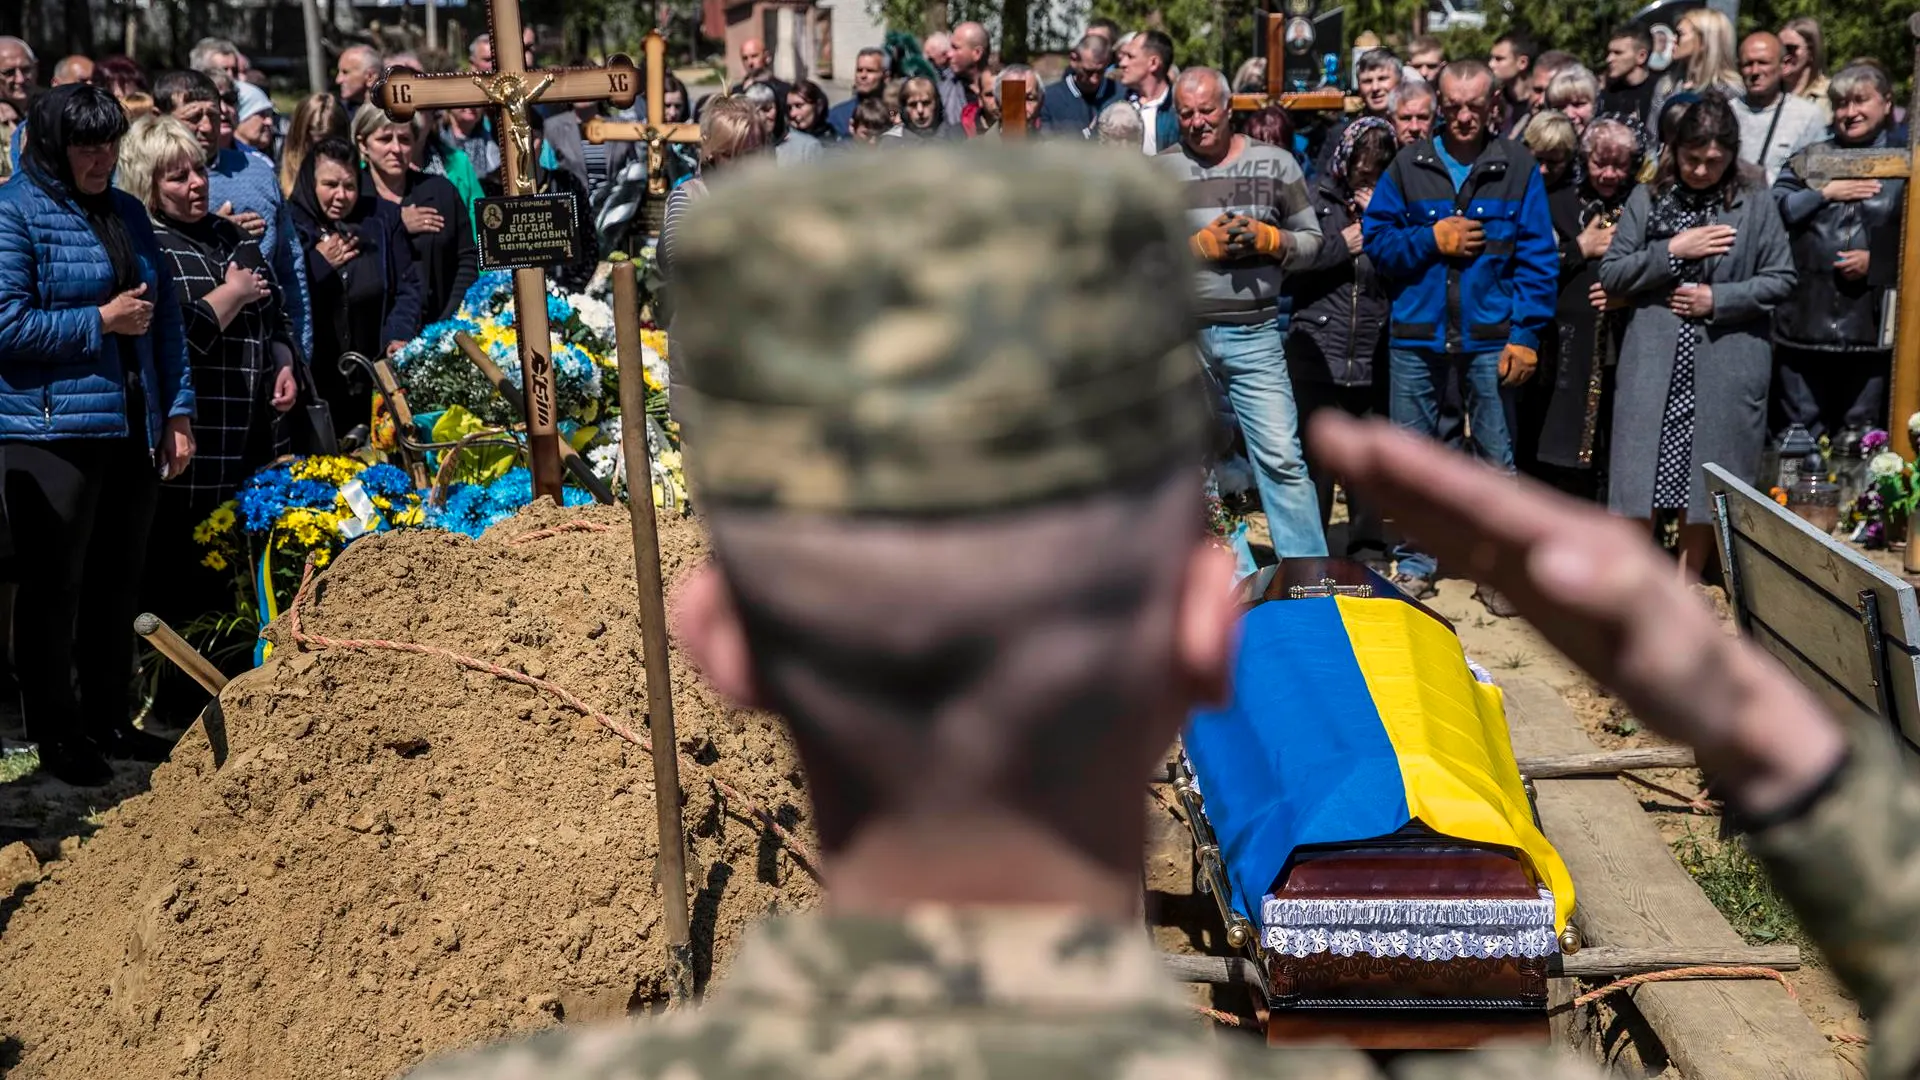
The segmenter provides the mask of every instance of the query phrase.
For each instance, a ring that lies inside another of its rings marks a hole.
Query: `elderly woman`
[[[1316,412],[1335,409],[1357,417],[1387,416],[1386,335],[1391,303],[1364,247],[1361,222],[1376,183],[1399,148],[1392,123],[1383,118],[1365,114],[1346,127],[1327,160],[1328,169],[1313,181],[1308,194],[1324,240],[1313,261],[1288,273],[1285,287],[1292,311],[1286,334],[1286,359],[1302,425]],[[1387,549],[1379,507],[1349,489],[1349,524],[1344,555],[1386,568]],[[1306,450],[1308,472],[1314,482],[1323,529],[1330,523],[1335,476],[1317,460],[1310,443]]]
[[[1577,65],[1562,70],[1555,74],[1547,86],[1545,97],[1546,108],[1562,113],[1571,124],[1577,138],[1583,138],[1594,119],[1600,87],[1595,75],[1583,67]]]
[[[768,83],[751,83],[741,93],[754,107],[765,135],[766,144],[772,147],[776,162],[781,165],[801,164],[817,160],[822,156],[823,148],[819,140],[790,126],[782,93]]]
[[[410,121],[393,122],[378,105],[363,105],[353,116],[353,141],[366,167],[360,175],[360,199],[378,200],[396,207],[410,244],[421,287],[421,321],[426,324],[448,319],[456,312],[466,292],[478,277],[478,254],[466,201],[448,178],[428,174],[415,167],[417,129]]]
[[[275,419],[296,401],[295,338],[283,301],[256,241],[230,221],[209,213],[209,179],[203,151],[192,130],[174,118],[151,116],[134,124],[122,145],[116,184],[146,205],[176,285],[199,412],[196,455],[182,472],[162,484],[149,558],[170,569],[150,581],[143,606],[178,625],[227,604],[233,579],[203,567],[191,535],[195,526],[236,491],[253,472],[286,449],[285,432],[276,431]],[[205,706],[206,694],[185,679],[164,681],[154,700],[157,714],[182,727]]]
[[[1891,363],[1887,294],[1898,285],[1899,243],[1905,180],[1899,178],[1834,180],[1812,187],[1788,165],[1782,169],[1773,190],[1789,235],[1800,286],[1775,315],[1776,370],[1774,424],[1777,429],[1798,421],[1814,434],[1836,436],[1846,425],[1879,426],[1886,415],[1887,382]],[[1832,77],[1828,90],[1834,112],[1832,140],[1815,148],[1874,149],[1894,146],[1892,88],[1884,70],[1872,65],[1851,65]]]
[[[1103,108],[1095,122],[1095,135],[1099,144],[1140,147],[1145,135],[1144,121],[1137,106],[1130,101],[1121,100],[1112,102]]]
[[[384,198],[360,196],[359,158],[352,144],[332,136],[315,144],[302,163],[290,201],[295,224],[306,251],[313,315],[314,354],[310,365],[318,395],[327,403],[337,435],[370,423],[372,387],[358,371],[343,374],[338,361],[346,351],[377,358],[396,352],[421,328],[421,285],[400,206]]]
[[[1600,261],[1611,247],[1616,223],[1632,190],[1642,155],[1635,133],[1626,123],[1610,118],[1594,122],[1579,145],[1582,180],[1548,185],[1549,209],[1559,246],[1560,280],[1555,332],[1544,337],[1539,372],[1520,393],[1517,456],[1524,471],[1578,497],[1593,499],[1600,497],[1610,423],[1614,330],[1598,280]],[[1527,142],[1544,161],[1555,154],[1572,125],[1563,119],[1558,132],[1551,123],[1527,129]]]
[[[1712,461],[1749,481],[1756,479],[1766,430],[1766,404],[1772,369],[1770,338],[1772,311],[1792,293],[1796,277],[1786,234],[1760,172],[1738,162],[1738,123],[1729,104],[1711,94],[1687,108],[1664,149],[1655,181],[1630,195],[1598,274],[1604,290],[1628,303],[1629,313],[1620,356],[1610,471],[1609,507],[1617,513],[1649,521],[1657,511],[1679,511],[1681,553],[1686,564],[1698,572],[1712,549],[1703,466]]]
[[[130,624],[136,613],[159,481],[185,471],[193,456],[194,397],[173,277],[143,205],[111,185],[127,120],[110,93],[87,84],[56,87],[33,103],[21,172],[0,188],[0,484],[19,585],[14,615],[16,662],[26,725],[48,773],[73,785],[101,784],[110,779],[109,755],[164,761],[168,744],[131,727],[128,690],[134,650]]]

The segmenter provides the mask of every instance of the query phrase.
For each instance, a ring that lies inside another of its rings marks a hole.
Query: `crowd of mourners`
[[[1585,59],[1510,32],[1484,57],[1450,57],[1433,37],[1359,55],[1350,80],[1360,108],[1341,116],[1233,110],[1232,94],[1265,89],[1259,60],[1234,73],[1176,65],[1168,35],[1094,19],[1051,84],[1034,67],[1000,63],[979,23],[854,56],[851,97],[835,103],[816,81],[779,79],[765,44],[747,40],[734,58],[739,82],[697,99],[669,72],[661,110],[668,121],[698,120],[703,141],[670,147],[661,269],[671,279],[674,223],[734,161],[764,156],[780,167],[929,140],[997,139],[1014,123],[1036,138],[1103,143],[1153,156],[1188,188],[1202,318],[1195,343],[1244,451],[1278,556],[1326,554],[1338,478],[1303,453],[1302,424],[1320,409],[1379,416],[1637,519],[1678,518],[1681,550],[1699,567],[1707,549],[1703,462],[1756,478],[1765,440],[1791,423],[1828,437],[1885,420],[1902,180],[1801,178],[1789,162],[1802,148],[1904,145],[1888,69],[1857,58],[1828,73],[1819,25],[1806,17],[1738,42],[1726,16],[1701,8],[1683,16],[1669,58],[1635,25]],[[308,95],[283,115],[232,41],[202,40],[184,69],[152,75],[126,57],[66,57],[47,73],[24,41],[0,37],[0,533],[18,585],[12,637],[26,720],[50,773],[82,784],[106,778],[108,756],[158,759],[168,746],[129,723],[130,620],[140,608],[193,615],[193,598],[224,586],[196,575],[191,528],[275,456],[364,442],[373,392],[369,365],[455,311],[478,273],[474,201],[502,190],[502,147],[489,109],[424,110],[395,122],[370,99],[385,76],[427,71],[419,56],[352,45],[339,54],[332,92]],[[573,193],[584,208],[576,260],[548,269],[564,287],[582,288],[603,255],[639,246],[649,160],[639,143],[586,141],[591,117],[644,118],[643,101],[620,113],[598,103],[536,107],[531,131],[536,190]],[[1384,507],[1350,498],[1342,553],[1379,566],[1415,597],[1431,595],[1439,568],[1414,537],[1389,534]],[[493,71],[493,43],[483,35],[467,50],[467,70]],[[1015,77],[1026,96],[1010,117],[999,88]],[[1482,589],[1489,610],[1512,614],[1504,596]]]

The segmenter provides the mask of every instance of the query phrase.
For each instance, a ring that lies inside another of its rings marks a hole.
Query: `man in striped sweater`
[[[1284,270],[1311,262],[1323,241],[1299,164],[1288,151],[1232,133],[1229,82],[1221,72],[1206,67],[1183,71],[1172,92],[1181,132],[1180,145],[1161,152],[1158,159],[1188,183],[1188,218],[1195,229],[1190,246],[1199,261],[1199,350],[1210,373],[1222,387],[1244,433],[1276,555],[1286,557],[1326,555],[1316,496],[1302,453],[1297,409],[1277,321]]]

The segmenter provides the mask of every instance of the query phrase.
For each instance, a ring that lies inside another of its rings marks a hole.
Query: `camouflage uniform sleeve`
[[[1920,785],[1910,771],[1904,752],[1893,747],[1887,733],[1857,734],[1849,758],[1811,807],[1796,819],[1763,828],[1748,839],[1750,847],[1769,869],[1774,884],[1788,901],[1845,986],[1856,995],[1873,1028],[1869,1075],[1876,1077],[1920,1075],[1920,961]]]

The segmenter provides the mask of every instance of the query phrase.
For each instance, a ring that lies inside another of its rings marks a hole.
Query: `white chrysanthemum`
[[[1869,461],[1867,471],[1870,479],[1877,480],[1899,475],[1905,467],[1905,462],[1898,453],[1891,451],[1883,451]]]

